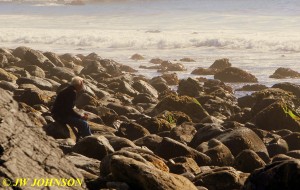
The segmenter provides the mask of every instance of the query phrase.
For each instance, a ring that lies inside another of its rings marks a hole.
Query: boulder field
[[[149,79],[136,73],[135,69],[112,60],[103,58],[94,53],[88,55],[58,54],[51,52],[43,52],[26,47],[19,47],[15,49],[0,48],[0,182],[0,189],[32,189],[30,186],[18,187],[8,186],[2,181],[16,183],[17,178],[29,178],[82,179],[80,186],[68,185],[61,187],[50,186],[46,189],[88,189],[94,190],[105,189],[132,190],[136,189],[155,190],[224,190],[241,189],[246,190],[269,189],[300,189],[300,124],[299,107],[300,86],[292,83],[279,83],[269,88],[265,86],[251,85],[244,88],[256,92],[239,98],[234,96],[234,91],[226,82],[241,82],[258,83],[256,77],[238,68],[232,67],[228,59],[219,59],[208,69],[198,69],[198,74],[213,74],[215,79],[208,79],[202,82],[191,78],[179,79],[176,72],[185,71],[184,63],[174,63],[156,58],[151,61],[162,75]],[[89,123],[93,136],[80,138],[76,129],[72,126],[57,123],[51,116],[50,111],[57,93],[67,86],[73,76],[79,76],[85,79],[85,91],[79,93],[76,102],[76,111],[89,113]],[[280,69],[274,75],[298,77],[298,75],[288,70]],[[138,61],[145,58],[137,54],[130,58]],[[176,90],[172,90],[171,85],[177,85]],[[33,189],[44,189],[42,185]],[[186,58],[182,62],[192,61]]]

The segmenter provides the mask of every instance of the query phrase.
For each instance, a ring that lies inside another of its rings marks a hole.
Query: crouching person
[[[52,111],[52,115],[55,121],[60,122],[58,123],[68,124],[78,129],[79,136],[83,137],[92,135],[91,132],[90,128],[86,120],[87,120],[87,115],[81,115],[75,112],[73,109],[75,105],[76,97],[77,93],[84,89],[83,78],[77,76],[72,78],[70,86],[67,87],[60,92],[57,96],[53,105]]]

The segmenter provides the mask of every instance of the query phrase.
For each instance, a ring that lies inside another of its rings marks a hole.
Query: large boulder
[[[257,78],[253,75],[241,69],[234,67],[229,67],[215,74],[214,77],[216,79],[218,79],[224,82],[243,82],[252,83],[256,83],[258,82]]]
[[[33,76],[41,78],[45,78],[45,74],[44,70],[39,67],[35,65],[28,65],[24,67],[25,70],[29,72],[31,76]]]
[[[33,77],[28,78],[22,77],[18,78],[16,82],[18,85],[25,84],[32,84],[38,87],[39,89],[43,90],[47,90],[49,91],[54,90],[53,87],[53,85],[48,81],[44,79],[37,77],[31,76]]]
[[[128,158],[131,158],[135,160],[156,168],[163,171],[169,172],[168,166],[164,163],[167,162],[160,157],[154,154],[149,150],[143,147],[141,148],[136,147],[136,148],[127,147],[120,150],[106,156],[101,160],[100,171],[102,177],[104,177],[110,174],[111,172],[111,160],[113,156],[118,155],[124,156]]]
[[[47,135],[51,136],[56,139],[65,139],[70,138],[76,141],[76,135],[73,130],[69,125],[59,124],[61,123],[53,122],[55,123],[50,123],[44,126],[43,127],[43,128]]]
[[[118,180],[123,181],[130,185],[132,188],[148,190],[154,190],[152,189],[161,190],[186,189],[193,190],[197,190],[193,183],[184,177],[178,175],[165,172],[160,170],[141,162],[135,160],[131,158],[127,158],[119,155],[114,155],[111,160],[111,169],[113,177]]]
[[[145,93],[150,95],[156,98],[158,98],[158,92],[153,86],[146,82],[142,80],[137,80],[139,81],[134,82],[132,86],[134,89],[141,93]]]
[[[184,95],[193,97],[197,97],[201,95],[203,92],[204,91],[203,86],[201,83],[194,79],[190,78],[186,79],[184,79],[180,80],[177,92],[178,92],[179,95]]]
[[[54,77],[54,76],[60,79],[60,80],[65,79],[63,80],[71,81],[72,78],[76,76],[73,70],[69,68],[63,67],[54,67],[56,68],[52,68],[49,72],[49,76]]]
[[[166,110],[169,111],[180,111],[186,114],[191,118],[193,122],[199,122],[203,119],[209,115],[207,112],[195,98],[192,98],[187,96],[183,96],[169,95],[160,101],[155,107],[152,112],[155,115],[160,113]]]
[[[2,80],[10,82],[16,81],[18,78],[13,74],[8,72],[1,68],[0,69],[0,80]]]
[[[225,130],[225,129],[222,125],[218,124],[204,124],[204,125],[198,128],[196,133],[193,138],[189,144],[189,146],[193,147],[194,148],[198,147],[201,143],[208,141],[218,136],[224,132]]]
[[[281,79],[286,78],[300,78],[300,73],[289,68],[285,68],[281,67],[277,69],[270,77],[271,78]]]
[[[64,67],[64,65],[58,55],[54,53],[50,52],[46,52],[42,54],[47,57],[55,66],[60,67]]]
[[[246,149],[248,149],[252,150],[265,160],[268,160],[268,152],[266,147],[262,140],[259,138],[257,134],[250,129],[245,127],[239,127],[225,132],[217,137],[216,138],[229,148],[234,157],[235,156],[236,156],[241,152]]]
[[[27,89],[16,92],[15,93],[15,97],[14,95],[15,100],[20,101],[18,102],[23,102],[31,106],[38,104],[48,105],[51,100],[51,99],[55,94],[54,92],[48,91],[44,91],[36,89]]]
[[[288,106],[285,102],[280,101],[276,101],[276,102],[268,106],[256,114],[256,115],[253,119],[253,120],[258,128],[266,130],[275,130],[286,129],[297,132],[300,132],[300,118],[293,109]]]
[[[298,190],[300,186],[300,161],[295,159],[289,159],[291,160],[281,161],[275,162],[255,171],[251,173],[251,174],[246,181],[244,187],[241,189],[246,190],[269,189],[276,190],[286,189],[293,190]]]
[[[213,64],[209,67],[210,69],[223,70],[227,68],[231,67],[231,63],[230,63],[228,58],[223,58],[221,59],[215,60]]]
[[[36,50],[30,49],[26,51],[25,50],[24,59],[25,61],[29,63],[29,65],[35,65],[40,67],[45,70],[48,70],[56,66],[45,56],[40,52]]]
[[[155,153],[161,157],[165,159],[169,159],[182,156],[189,157],[193,158],[197,163],[197,164],[201,166],[204,165],[210,165],[211,161],[210,157],[198,151],[172,139],[167,137],[164,137],[161,143],[158,145],[156,150]]]
[[[5,179],[15,183],[17,178],[26,178],[33,180],[34,178],[53,179],[71,178],[78,179],[83,183],[80,186],[77,182],[77,186],[69,187],[62,187],[62,189],[85,189],[86,187],[85,183],[84,183],[82,174],[78,171],[70,161],[66,159],[62,152],[58,147],[57,143],[52,138],[48,138],[39,128],[34,127],[34,126],[26,114],[18,111],[18,105],[8,93],[1,89],[0,90],[0,116],[1,120],[0,125],[1,129],[0,138],[1,152],[0,157],[1,161],[0,168],[1,177],[0,178],[1,182]],[[0,189],[13,189],[8,187],[3,183],[0,184]],[[44,189],[44,187],[35,187],[35,189]],[[24,188],[29,189],[30,186]],[[33,181],[29,181],[28,182],[33,183]]]
[[[219,141],[215,139],[212,139],[207,142],[205,142],[199,145],[196,149],[197,150],[207,155],[211,158],[212,162],[211,164],[214,166],[232,166],[234,161],[234,158],[231,152],[224,144]]]
[[[281,89],[285,91],[290,92],[296,96],[296,97],[300,98],[300,85],[292,83],[287,82],[283,82],[283,83],[274,84],[272,87],[272,88],[276,88]]]
[[[124,137],[131,140],[135,140],[139,138],[143,137],[150,134],[148,130],[142,126],[136,123],[132,122],[125,122],[121,124],[117,132],[116,131],[116,135],[121,136],[119,137]]]
[[[198,186],[203,186],[209,189],[218,190],[226,190],[241,189],[243,186],[248,176],[248,174],[242,173],[238,171],[231,167],[218,167],[213,169],[202,172],[196,176],[194,180],[193,181],[194,184]]]
[[[250,173],[254,171],[254,170],[265,166],[265,163],[254,151],[250,150],[244,150],[236,156],[234,165],[237,170],[247,173]]]
[[[103,136],[87,136],[78,142],[72,149],[73,152],[81,154],[87,157],[92,158],[99,160],[103,159],[105,156],[109,154],[114,152],[114,150],[112,146],[110,145],[108,140]]]

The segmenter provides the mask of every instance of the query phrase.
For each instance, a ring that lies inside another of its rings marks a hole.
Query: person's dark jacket
[[[73,109],[75,105],[76,97],[76,90],[74,86],[68,86],[68,87],[62,90],[57,96],[53,105],[52,112],[51,110],[53,118],[57,121],[62,121],[69,117],[72,117],[81,118],[81,116],[73,110]]]

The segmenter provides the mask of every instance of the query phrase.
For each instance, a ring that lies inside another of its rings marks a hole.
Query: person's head
[[[83,78],[79,77],[80,76],[77,76],[73,77],[71,81],[71,85],[75,87],[76,91],[78,91],[78,92],[84,89]]]

